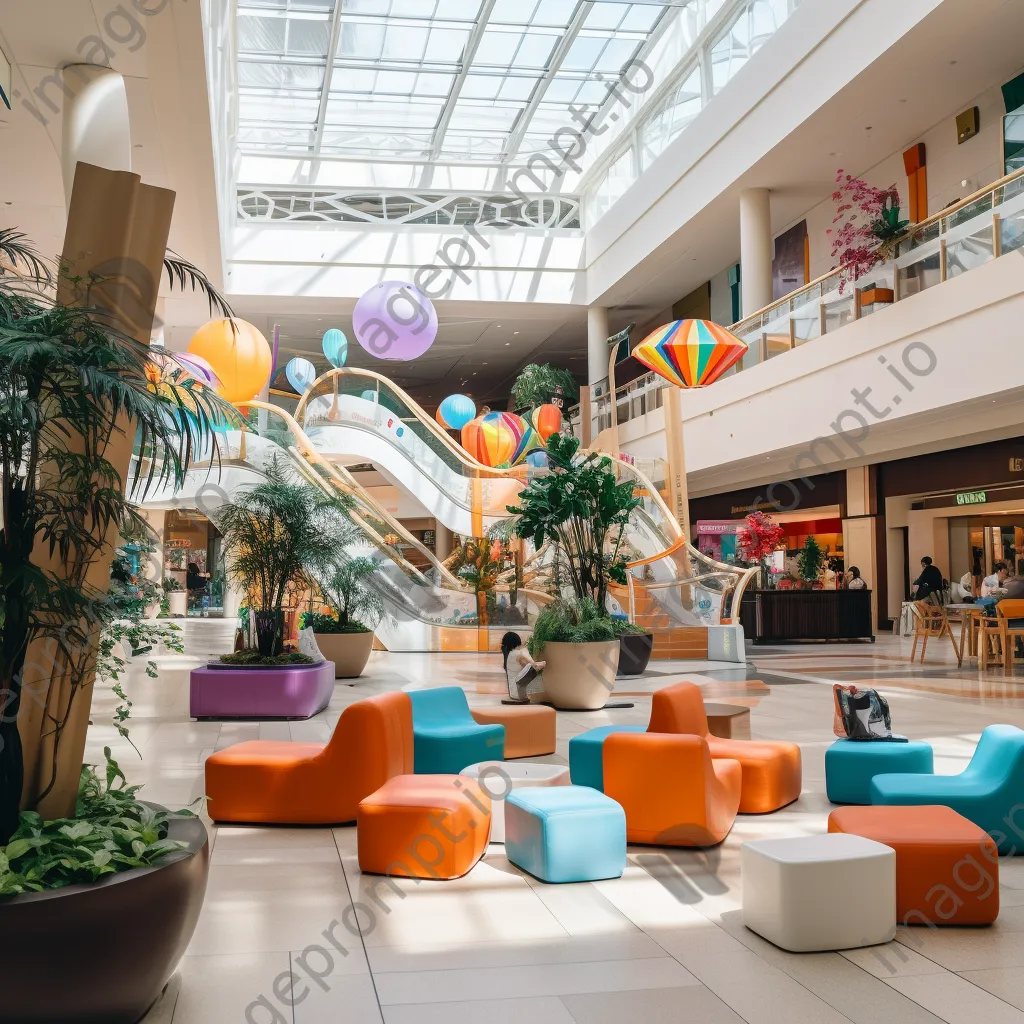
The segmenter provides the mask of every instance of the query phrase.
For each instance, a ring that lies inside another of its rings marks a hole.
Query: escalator
[[[369,462],[412,495],[439,521],[459,535],[481,537],[509,518],[507,506],[516,504],[517,496],[532,471],[524,466],[507,469],[494,469],[477,462],[406,393],[382,375],[360,368],[333,369],[316,381],[299,402],[295,417],[311,445],[327,460]],[[634,467],[616,458],[610,462],[619,480],[630,480],[642,502],[630,523],[623,545],[631,568],[630,594],[639,587],[657,604],[671,626],[714,625],[730,618],[734,606],[753,573],[711,559],[689,544],[655,486]]]

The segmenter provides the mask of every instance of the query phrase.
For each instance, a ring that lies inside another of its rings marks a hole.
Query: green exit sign
[[[957,505],[971,505],[984,504],[987,500],[987,496],[985,491],[976,491],[972,492],[965,492],[957,493],[956,498]]]

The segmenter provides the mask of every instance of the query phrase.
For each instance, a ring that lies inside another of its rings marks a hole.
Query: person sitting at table
[[[998,560],[993,566],[994,572],[983,579],[981,589],[981,598],[999,598],[1005,596],[1004,584],[1008,577],[1009,573],[1006,563]]]
[[[855,590],[864,589],[867,585],[858,567],[852,565],[849,571],[851,577],[847,585],[847,589]]]
[[[928,599],[931,594],[936,594],[936,601],[940,601],[943,584],[942,572],[934,565],[931,556],[924,556],[921,560],[922,571],[920,576],[912,583],[915,588],[914,599],[919,601]]]

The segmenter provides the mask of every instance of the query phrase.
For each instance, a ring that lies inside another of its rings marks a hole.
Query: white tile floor
[[[739,846],[754,837],[823,831],[830,806],[824,796],[823,752],[831,741],[831,693],[821,666],[832,658],[899,657],[901,642],[885,639],[870,649],[816,648],[811,681],[779,685],[752,710],[753,735],[797,740],[804,750],[804,794],[796,804],[773,816],[741,818],[722,847],[704,851],[630,847],[627,873],[617,881],[549,887],[517,871],[497,844],[468,876],[455,882],[390,884],[357,871],[354,829],[210,828],[214,844],[209,887],[202,917],[176,978],[146,1024],[365,1024],[422,1024],[479,1018],[490,1024],[595,1024],[627,1020],[765,1024],[1024,1022],[1024,860],[1001,863],[1002,914],[992,929],[904,929],[890,946],[844,953],[789,955],[744,929],[740,914]],[[109,743],[132,782],[145,782],[147,798],[181,807],[202,794],[202,761],[211,751],[247,738],[326,739],[345,705],[369,694],[402,687],[456,682],[467,687],[471,703],[494,703],[496,695],[475,693],[475,681],[498,682],[501,668],[494,656],[374,654],[367,677],[354,686],[338,685],[329,711],[305,723],[194,723],[187,716],[187,669],[226,644],[225,626],[204,621],[187,626],[190,658],[164,658],[159,680],[134,671],[128,688],[135,705],[131,730],[142,760],[105,723],[112,701],[103,690],[95,698],[88,754],[94,760]],[[1003,692],[997,701],[888,689],[896,729],[934,743],[940,772],[962,769],[982,728],[995,720],[1024,725],[1024,682],[1019,697]],[[538,760],[565,762],[569,737],[601,723],[646,723],[651,701],[636,696],[633,710],[559,715],[558,754]],[[717,666],[657,663],[658,676],[621,687],[632,692],[653,689]]]

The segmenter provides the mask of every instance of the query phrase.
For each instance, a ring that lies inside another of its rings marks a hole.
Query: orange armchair
[[[783,741],[764,741],[724,739],[710,735],[700,689],[691,682],[681,682],[654,692],[648,732],[653,733],[690,734],[705,738],[712,758],[736,759],[742,767],[742,792],[739,807],[739,813],[752,814],[773,812],[794,801],[800,796],[802,784],[801,750],[797,744]]]
[[[358,701],[345,709],[328,744],[275,741],[249,741],[231,746],[208,757],[205,768],[209,815],[218,822],[293,824],[334,824],[356,820],[359,803],[394,776],[413,773],[413,741],[411,699],[405,692],[394,692]]]
[[[612,733],[603,743],[604,793],[625,808],[628,842],[675,846],[709,846],[719,844],[731,830],[740,801],[742,770],[736,760],[712,759],[707,740],[695,735],[648,733]]]

